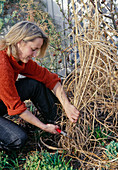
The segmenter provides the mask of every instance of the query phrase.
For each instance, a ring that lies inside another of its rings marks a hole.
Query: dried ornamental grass
[[[62,136],[58,144],[63,147],[71,156],[79,160],[81,164],[81,168],[86,168],[86,169],[95,167],[100,168],[113,169],[118,168],[118,155],[114,158],[110,160],[107,154],[107,150],[106,146],[113,140],[118,143],[118,115],[117,117],[118,111],[118,58],[115,44],[111,36],[112,42],[111,44],[104,35],[105,30],[101,28],[101,23],[104,23],[109,29],[108,36],[112,32],[114,36],[118,34],[115,30],[103,21],[103,16],[98,13],[97,6],[97,1],[95,1],[96,7],[95,12],[89,12],[94,10],[92,6],[89,2],[89,0],[87,5],[81,0],[82,5],[83,4],[86,11],[86,15],[82,15],[80,20],[77,11],[77,1],[72,0],[71,3],[72,3],[73,11],[74,28],[70,35],[73,36],[74,42],[71,47],[79,50],[80,62],[79,67],[77,62],[76,49],[75,52],[75,69],[66,79],[63,84],[69,99],[76,107],[80,112],[79,120],[76,124],[72,124],[67,118],[65,121],[65,113],[63,113],[61,124],[63,128],[67,131],[68,136],[72,137],[72,140],[68,138],[68,139]],[[83,25],[81,25],[81,21],[83,21]],[[86,8],[88,4],[89,8]]]

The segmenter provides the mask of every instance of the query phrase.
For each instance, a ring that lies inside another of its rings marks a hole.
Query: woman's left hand
[[[80,112],[71,104],[69,103],[65,105],[64,108],[67,116],[71,122],[76,123],[78,119]]]
[[[63,87],[62,87],[60,82],[57,82],[57,83],[53,89],[54,92],[57,97],[62,105],[66,113],[66,114],[70,121],[74,123],[77,122],[80,112],[70,103],[63,89]]]

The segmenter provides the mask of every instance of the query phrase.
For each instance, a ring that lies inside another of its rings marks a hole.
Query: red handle
[[[59,133],[61,133],[61,130],[58,128],[55,130]]]

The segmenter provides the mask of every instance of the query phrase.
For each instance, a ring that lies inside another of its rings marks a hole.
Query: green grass
[[[17,169],[18,170],[20,166],[20,163],[25,160],[25,159],[20,156],[18,156],[17,157],[16,152],[12,152],[11,154],[7,154],[3,151],[1,151],[0,154],[0,170],[5,169]]]
[[[42,151],[41,153],[37,152],[34,153],[28,156],[26,163],[25,163],[24,167],[26,170],[30,169],[35,170],[37,168],[39,170],[53,170],[51,169],[58,170],[67,170],[65,169],[71,170],[74,168],[70,167],[69,166],[69,162],[70,162],[69,160],[66,164],[66,162],[63,158],[63,154],[61,157],[57,151],[55,154],[50,154],[50,153],[46,151]]]
[[[64,156],[63,154],[61,155],[57,152],[53,154],[50,153],[45,150],[46,151],[38,152],[40,151],[36,151],[28,153],[28,155],[23,158],[23,154],[22,156],[17,156],[15,152],[14,152],[10,155],[5,154],[5,152],[1,151],[0,154],[0,170],[5,169],[14,169],[21,170],[19,169],[30,170],[63,170],[73,170],[73,166],[72,168],[70,165],[71,158],[67,163],[64,159],[63,156]]]

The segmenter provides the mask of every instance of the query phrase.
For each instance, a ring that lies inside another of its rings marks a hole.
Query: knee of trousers
[[[26,79],[29,81],[30,87],[31,89],[31,87],[36,88],[39,86],[43,86],[45,85],[41,82],[34,79],[28,78]]]
[[[13,147],[14,149],[18,149],[22,147],[23,147],[26,142],[28,137],[26,133],[24,132],[21,133],[23,134],[18,135],[14,141],[13,143]],[[12,145],[11,144],[11,146],[12,146]]]
[[[45,85],[43,83],[33,79],[29,79],[30,84],[29,82],[30,86],[31,97],[30,95],[31,99],[36,97],[37,95],[38,94],[39,94],[42,89],[42,87],[43,89]]]
[[[19,149],[24,146],[25,142],[26,144],[27,138],[28,138],[26,133],[23,131],[21,131],[23,132],[17,135],[13,135],[13,137],[11,134],[11,137],[8,142],[8,143],[6,142],[2,143],[4,142],[0,142],[1,147],[6,150],[12,150]]]

